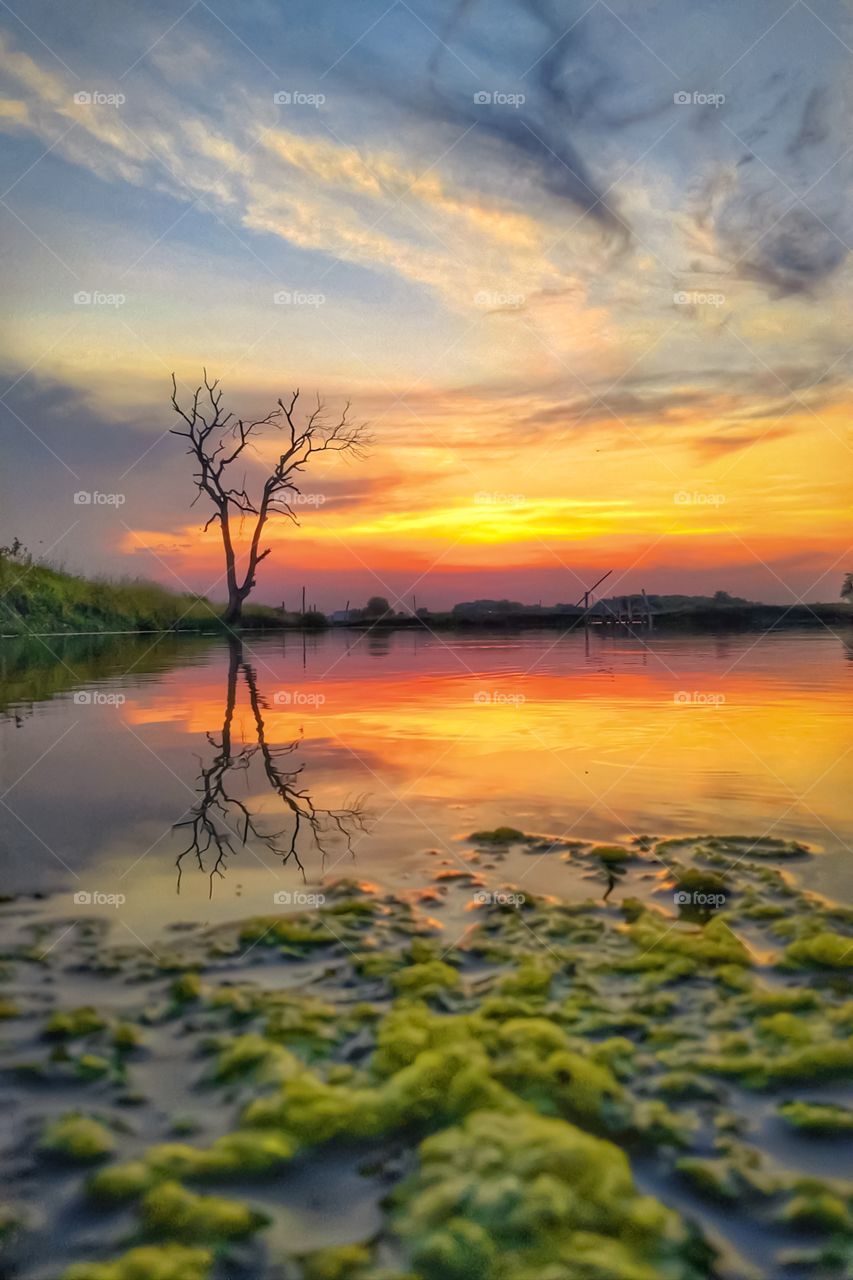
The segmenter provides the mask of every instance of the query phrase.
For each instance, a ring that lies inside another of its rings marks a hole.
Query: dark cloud
[[[781,424],[762,431],[727,431],[691,438],[691,446],[704,458],[713,460],[731,453],[745,449],[759,442],[765,443],[785,438],[793,433],[793,429],[789,426]]]
[[[848,249],[838,232],[821,215],[790,197],[781,196],[791,207],[780,213],[778,193],[762,192],[746,196],[737,195],[723,206],[716,221],[718,241],[726,256],[732,260],[732,268],[741,278],[756,281],[776,296],[815,293],[837,273],[847,257]],[[834,219],[836,213],[828,212],[827,216]]]

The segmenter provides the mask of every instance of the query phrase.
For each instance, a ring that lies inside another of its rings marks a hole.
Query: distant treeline
[[[34,561],[18,542],[0,549],[0,636],[122,632],[211,632],[223,628],[224,603],[211,602],[205,596],[171,591],[158,583],[142,579],[89,579]],[[419,608],[416,612],[394,609],[384,597],[371,597],[365,605],[327,616],[314,607],[301,614],[263,605],[246,605],[240,627],[251,629],[319,629],[332,625],[354,627],[456,629],[474,627],[576,626],[583,623],[585,610],[575,604],[531,605],[509,600],[483,599],[459,603],[446,612]],[[655,626],[690,629],[719,629],[845,623],[853,617],[850,605],[798,605],[791,607],[761,604],[720,591],[711,596],[640,594],[608,597],[595,602],[588,611],[595,621],[632,616],[639,621],[651,615]]]
[[[672,594],[668,595],[648,594],[629,594],[602,598],[592,605],[590,611],[597,614],[617,613],[625,611],[630,606],[638,615],[649,609],[654,613],[736,606],[756,606],[758,602],[732,596],[724,591],[718,591],[712,596]],[[561,615],[582,612],[578,604],[526,605],[516,601],[484,599],[460,603],[454,606],[451,612],[454,617],[474,619],[491,616],[503,617],[515,615],[550,616],[556,614]]]

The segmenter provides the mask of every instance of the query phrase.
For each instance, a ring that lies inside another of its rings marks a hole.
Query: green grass
[[[0,551],[0,634],[22,636],[34,633],[185,630],[200,631],[221,625],[222,604],[210,603],[205,596],[170,591],[158,583],[143,579],[88,579],[45,564],[34,562],[25,554],[12,555]],[[276,610],[261,604],[244,608],[243,625],[253,627],[281,625],[281,619]]]

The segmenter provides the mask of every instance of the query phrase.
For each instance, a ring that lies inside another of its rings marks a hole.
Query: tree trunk
[[[228,507],[225,503],[220,510],[220,527],[224,548],[226,564],[226,578],[228,590],[228,603],[222,619],[226,626],[240,625],[242,614],[242,606],[245,594],[237,584],[236,561],[230,531],[230,521]]]
[[[231,626],[240,625],[242,618],[242,613],[243,597],[242,593],[238,591],[236,587],[229,587],[229,598],[227,607],[223,617],[224,625]]]

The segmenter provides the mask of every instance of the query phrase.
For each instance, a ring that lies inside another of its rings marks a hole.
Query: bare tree
[[[259,691],[255,669],[244,658],[241,638],[233,636],[229,638],[229,660],[224,717],[220,736],[208,731],[206,736],[215,753],[206,767],[200,758],[196,801],[184,819],[174,824],[174,830],[188,830],[189,842],[176,859],[179,892],[184,860],[191,854],[200,869],[209,875],[211,898],[215,877],[223,878],[231,856],[255,843],[284,865],[293,862],[305,876],[299,845],[306,842],[321,854],[323,866],[330,851],[327,841],[339,838],[350,856],[354,857],[354,836],[367,830],[367,817],[361,798],[342,810],[316,806],[307,788],[301,785],[302,766],[288,761],[300,746],[301,740],[275,746],[268,741],[264,721],[265,702]],[[269,830],[270,814],[253,812],[248,801],[237,796],[240,778],[246,779],[255,760],[259,758],[265,779],[287,814],[290,824],[284,829]],[[241,677],[246,689],[253,719],[255,741],[234,741],[234,719]]]
[[[189,441],[187,452],[194,460],[193,480],[199,492],[191,505],[204,495],[214,508],[203,528],[219,523],[225,556],[228,602],[224,620],[229,626],[240,623],[243,604],[255,585],[258,565],[270,554],[271,548],[261,549],[261,538],[268,518],[279,514],[299,524],[291,504],[301,493],[296,480],[313,455],[324,453],[349,453],[361,457],[368,442],[365,426],[349,421],[349,401],[338,418],[331,417],[318,396],[315,407],[297,422],[298,389],[262,418],[246,421],[224,411],[219,380],[210,381],[205,369],[202,384],[196,390],[187,409],[178,403],[176,379],[173,373],[171,404],[184,424],[170,432]],[[235,471],[246,463],[245,451],[257,452],[255,447],[266,427],[282,432],[285,447],[264,480],[258,497],[247,492],[245,470],[238,481]],[[233,518],[254,517],[244,570],[239,567],[234,541]]]

